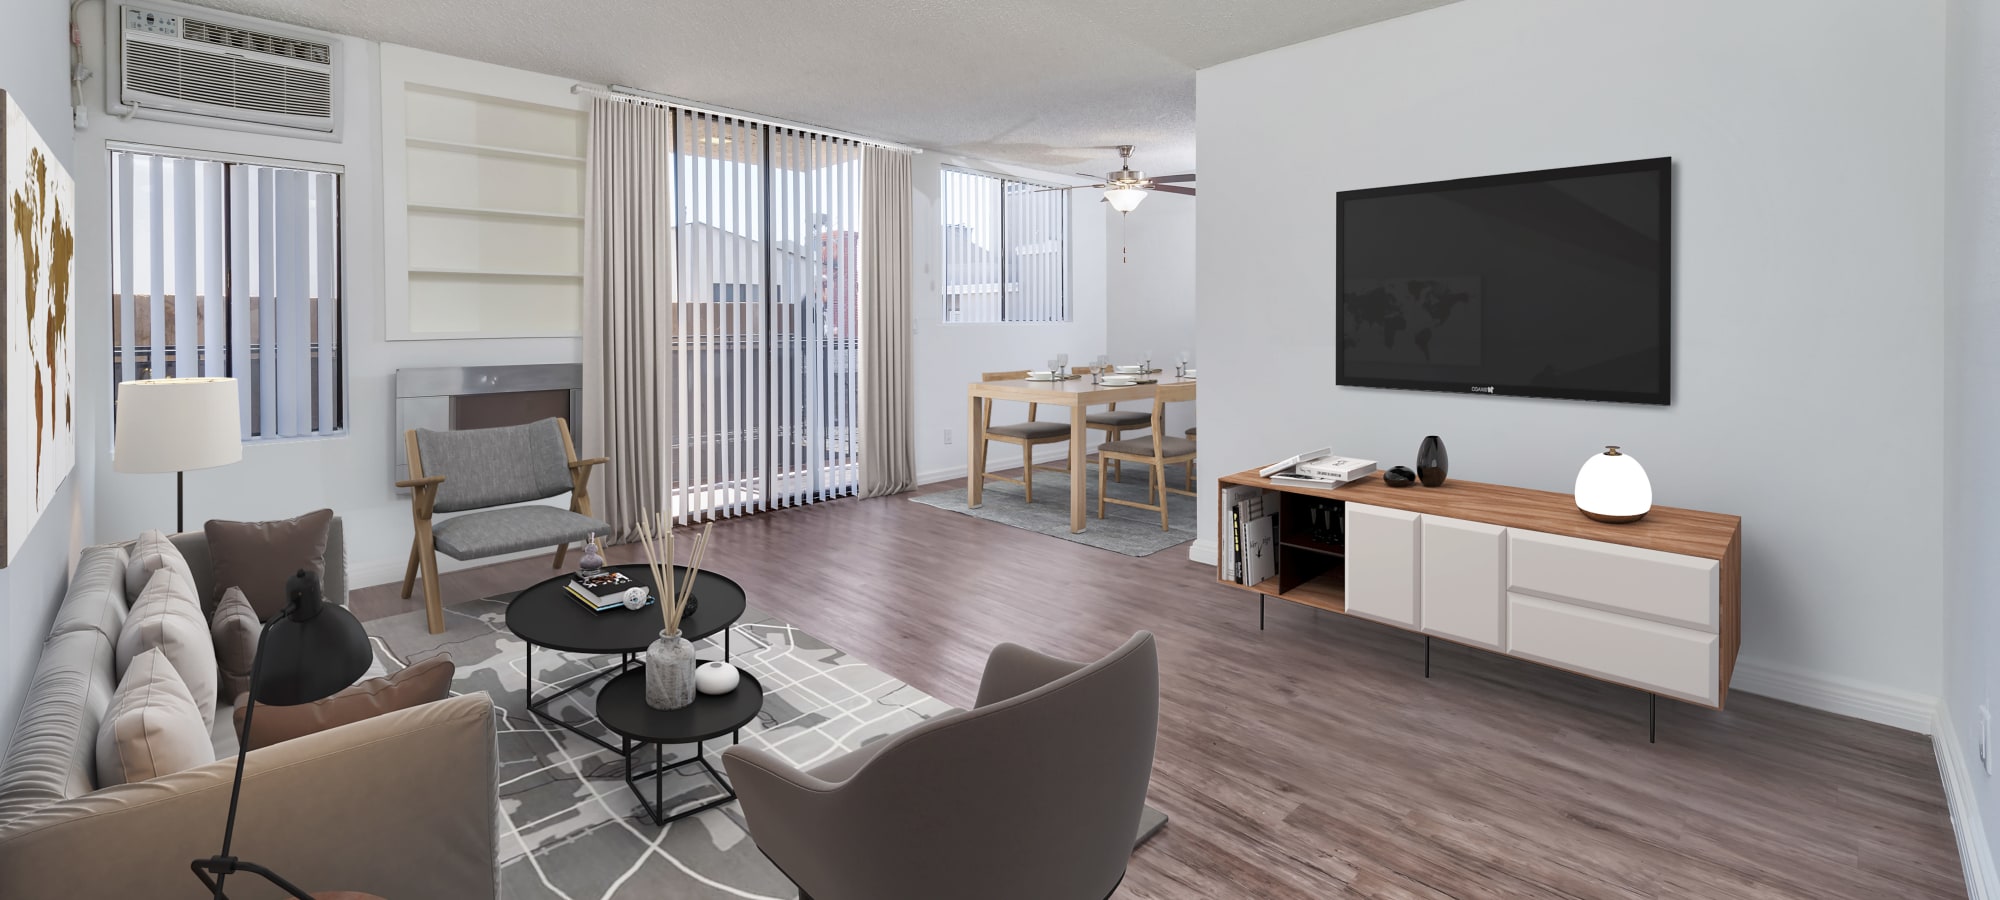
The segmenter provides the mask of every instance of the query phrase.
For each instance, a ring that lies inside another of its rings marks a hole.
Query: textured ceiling
[[[620,84],[954,153],[1064,172],[1115,169],[1117,144],[1136,144],[1135,167],[1160,175],[1187,170],[1194,162],[1194,69],[1451,2],[1443,0],[742,0],[194,0],[204,6],[591,82]]]

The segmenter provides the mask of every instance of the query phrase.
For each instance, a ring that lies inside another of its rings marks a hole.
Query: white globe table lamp
[[[1619,446],[1610,445],[1603,454],[1594,455],[1586,460],[1577,476],[1574,489],[1574,500],[1579,510],[1594,520],[1610,523],[1627,523],[1639,520],[1649,512],[1652,506],[1652,489],[1644,469],[1636,459],[1620,452]]]

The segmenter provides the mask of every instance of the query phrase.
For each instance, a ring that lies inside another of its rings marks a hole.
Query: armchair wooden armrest
[[[395,488],[412,489],[419,487],[426,487],[441,484],[446,479],[442,476],[426,476],[426,477],[401,480],[395,483]]]
[[[609,461],[608,457],[597,457],[595,458],[573,461],[568,464],[570,469],[574,470],[585,469],[599,465],[607,464]]]

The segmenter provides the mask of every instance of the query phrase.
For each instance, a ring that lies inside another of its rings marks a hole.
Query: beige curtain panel
[[[860,313],[860,495],[867,498],[912,490],[915,485],[911,319],[911,253],[912,161],[909,154],[874,146],[864,147],[864,189],[860,246],[862,289]]]
[[[584,433],[587,456],[608,456],[599,515],[613,526],[613,542],[632,541],[641,514],[665,509],[672,477],[668,425],[673,419],[672,347],[675,264],[673,176],[674,112],[658,106],[597,98],[591,107],[585,173],[585,290],[583,318]]]

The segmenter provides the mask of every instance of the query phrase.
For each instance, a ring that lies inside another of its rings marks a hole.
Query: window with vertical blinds
[[[861,203],[861,148],[850,141],[681,109],[676,113],[677,291],[673,369],[676,393],[672,508],[677,521],[735,515],[853,494],[858,486],[857,382],[859,281],[855,267]]]
[[[1067,285],[1068,204],[1066,192],[1043,185],[960,169],[944,168],[940,193],[942,232],[944,322],[951,323],[1054,322],[1070,319]]]
[[[178,377],[235,377],[239,385],[244,440],[315,436],[340,432],[344,427],[344,375],[341,357],[339,172],[116,149],[111,153],[113,336],[113,381]]]

